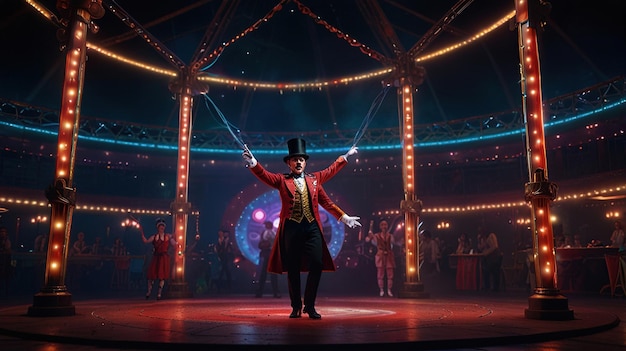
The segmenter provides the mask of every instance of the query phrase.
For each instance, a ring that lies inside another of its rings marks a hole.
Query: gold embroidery
[[[311,208],[308,190],[306,184],[301,190],[296,187],[296,192],[294,198],[294,202],[292,208],[291,215],[289,219],[299,223],[301,222],[303,218],[306,218],[308,222],[312,222],[314,219],[313,211],[312,213]]]

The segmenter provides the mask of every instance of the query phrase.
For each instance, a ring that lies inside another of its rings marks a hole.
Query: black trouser
[[[499,290],[500,284],[500,279],[501,269],[503,258],[502,254],[492,254],[485,257],[483,261],[483,271],[484,289],[487,290],[491,289],[496,291]]]
[[[231,288],[231,279],[230,264],[232,260],[230,260],[228,255],[223,256],[219,258],[221,265],[221,266],[218,278],[218,283],[222,284],[221,283],[223,278],[226,277],[226,288],[229,289]],[[218,291],[222,287],[218,285]]]
[[[269,250],[262,250],[259,257],[260,260],[259,265],[259,277],[257,295],[261,295],[263,292],[265,284],[267,277],[267,269],[271,251]],[[275,273],[270,273],[270,278],[272,286],[274,296],[277,296],[279,294],[277,277]]]
[[[289,220],[286,221],[283,229],[285,251],[283,257],[286,263],[288,278],[288,285],[292,308],[302,308],[301,293],[301,276],[300,278],[301,266],[304,271],[308,270],[304,298],[304,305],[311,308],[315,306],[315,301],[323,267],[322,260],[322,249],[323,241],[320,229],[315,220],[309,223],[305,219],[300,223]]]

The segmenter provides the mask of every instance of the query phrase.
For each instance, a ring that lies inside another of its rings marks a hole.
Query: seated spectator
[[[625,249],[625,234],[622,225],[620,221],[615,221],[614,224],[614,230],[610,238],[610,246],[612,247],[616,247],[620,249],[620,251],[624,251]]]
[[[47,253],[48,239],[49,236],[47,232],[46,233],[42,233],[40,234],[35,238],[33,252],[38,253]]]
[[[572,248],[573,246],[573,240],[571,236],[569,235],[564,235],[564,240],[560,246],[557,247],[560,248]]]
[[[458,244],[455,253],[458,254],[469,254],[471,249],[472,249],[471,240],[467,237],[466,233],[462,233],[458,239]]]
[[[103,255],[108,253],[106,252],[103,243],[102,245],[101,236],[100,238],[99,236],[95,238],[95,242],[91,245],[90,253],[94,255]]]
[[[72,249],[71,254],[74,255],[79,255],[88,254],[90,251],[90,246],[86,243],[85,239],[85,235],[82,231],[77,234],[77,239],[72,246]]]
[[[572,247],[578,247],[576,248],[584,247],[583,243],[582,245],[582,240],[580,235],[579,234],[575,234],[574,237],[574,241]]]
[[[113,246],[111,247],[110,252],[113,256],[123,256],[127,255],[127,251],[125,246],[121,239],[122,238],[116,237],[114,240]]]

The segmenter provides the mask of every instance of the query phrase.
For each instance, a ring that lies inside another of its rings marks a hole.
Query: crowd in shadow
[[[406,258],[400,234],[384,236],[387,230],[383,220],[381,229],[358,242],[349,242],[334,260],[338,271],[324,276],[319,290],[337,293],[394,297],[403,286],[405,279]],[[241,257],[228,231],[219,230],[219,242],[204,245],[198,240],[192,240],[188,243],[185,262],[185,280],[194,296],[229,294],[248,294],[260,297],[264,295],[263,286],[269,285],[272,291],[266,296],[281,297],[280,291],[287,291],[286,277],[265,272],[262,266],[256,266]],[[95,294],[108,291],[137,292],[139,297],[146,288],[146,269],[151,253],[147,245],[144,251],[133,254],[120,237],[116,237],[108,244],[97,238],[89,245],[83,233],[78,233],[68,256],[65,283],[70,291],[83,294]],[[485,248],[487,239],[492,233],[479,233],[475,238],[463,232],[453,246],[438,237],[433,237],[430,231],[425,230],[420,233],[420,278],[428,291],[455,291],[454,279],[457,268],[452,256],[467,254],[480,254]],[[37,293],[44,283],[47,235],[40,235],[34,240],[33,250],[12,252],[7,230],[4,226],[0,231],[0,297]],[[593,248],[592,243],[580,244],[576,237],[556,236],[555,243],[558,259],[558,287],[566,292],[575,291],[598,291],[608,280],[604,257],[567,257],[562,255],[578,248]],[[503,266],[501,251],[497,255],[498,261],[491,268],[485,260],[479,290],[511,290],[532,292],[535,284],[532,248],[512,252],[511,263]],[[377,256],[383,255],[386,249],[393,262],[382,266]],[[494,274],[490,275],[485,269],[494,269]]]

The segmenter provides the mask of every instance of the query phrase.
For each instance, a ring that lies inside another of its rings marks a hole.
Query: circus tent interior
[[[192,211],[189,235],[200,233],[205,246],[215,242],[218,227],[235,226],[249,213],[247,205],[264,199],[267,191],[245,168],[240,155],[245,143],[265,166],[277,172],[287,171],[282,161],[288,138],[301,137],[307,140],[311,171],[323,168],[355,144],[360,150],[346,168],[326,186],[335,201],[366,224],[371,220],[389,219],[401,230],[403,189],[402,123],[394,71],[403,52],[413,54],[420,79],[414,90],[416,192],[424,205],[422,225],[450,243],[462,232],[474,235],[477,227],[485,223],[498,232],[507,253],[532,245],[527,223],[530,213],[524,198],[524,184],[530,181],[520,78],[520,56],[513,1],[476,0],[459,9],[457,1],[269,1],[116,1],[105,1],[105,14],[90,25],[76,157],[74,176],[78,204],[71,233],[83,231],[89,236],[124,236],[131,247],[141,250],[138,237],[121,224],[130,212],[146,224],[169,213],[176,191],[180,77],[192,67],[200,79],[192,87],[194,99],[188,190]],[[626,96],[624,19],[620,0],[593,1],[552,1],[539,36],[549,178],[560,187],[553,205],[555,233],[582,234],[585,241],[609,239],[613,216],[626,216]],[[28,251],[35,236],[50,224],[35,220],[51,213],[44,192],[54,178],[65,60],[62,14],[54,1],[4,1],[0,15],[2,77],[0,84],[0,190],[1,224],[8,227],[19,249]],[[335,250],[339,263],[358,253],[359,229],[343,229]],[[445,15],[454,17],[439,28]]]

